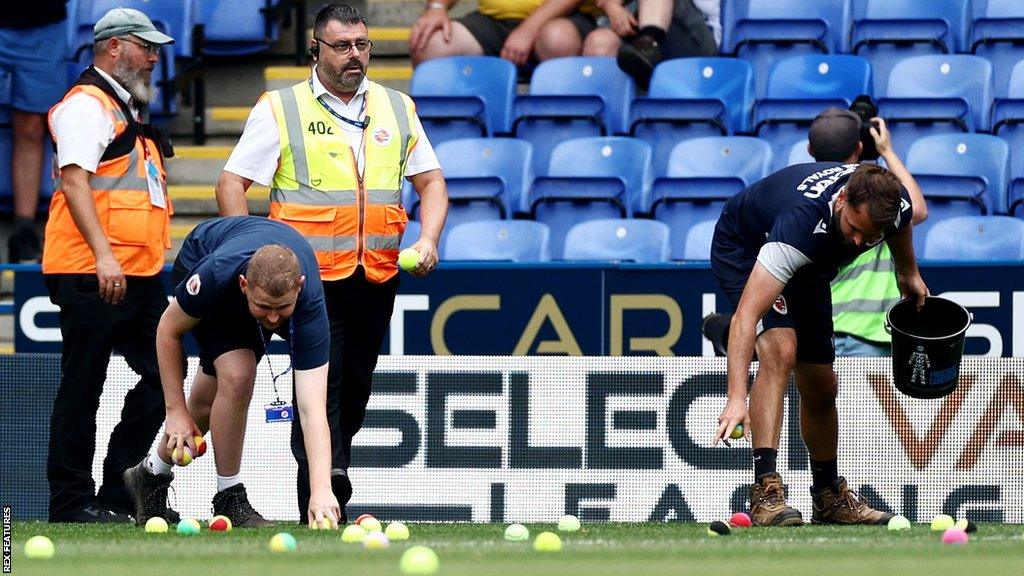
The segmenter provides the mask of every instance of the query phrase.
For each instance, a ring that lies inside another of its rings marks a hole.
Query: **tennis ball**
[[[171,459],[173,463],[179,466],[186,466],[191,463],[193,459],[191,450],[186,446],[178,448],[177,446],[171,453]]]
[[[729,525],[720,521],[714,521],[709,524],[707,531],[708,536],[713,537],[724,536],[728,536],[731,532]]]
[[[346,543],[362,543],[365,539],[367,535],[366,530],[357,524],[346,526],[342,533],[342,541]]]
[[[944,531],[953,527],[955,523],[953,518],[951,516],[944,514],[940,514],[931,521],[931,530],[936,531]]]
[[[382,525],[380,521],[374,517],[366,514],[367,517],[361,520],[357,520],[358,525],[364,528],[367,532],[380,531],[382,530]]]
[[[268,546],[271,551],[276,553],[293,552],[297,549],[297,541],[292,535],[286,532],[281,532],[274,535],[270,540]]]
[[[562,550],[562,540],[556,533],[550,532],[543,532],[538,534],[533,543],[534,550],[540,552],[558,552]]]
[[[418,265],[420,257],[419,252],[412,248],[406,248],[399,253],[398,260],[398,264],[403,270],[410,271]]]
[[[942,539],[942,543],[949,545],[964,545],[968,543],[969,537],[966,531],[955,528],[949,528],[943,532]]]
[[[967,534],[971,534],[977,531],[977,526],[974,522],[967,519],[960,519],[955,522],[954,527],[961,530],[965,531]]]
[[[730,439],[738,439],[743,438],[744,434],[744,428],[743,424],[737,424],[734,428],[730,435]]]
[[[55,553],[55,548],[53,543],[48,537],[41,535],[36,535],[25,542],[24,549],[25,558],[47,560],[53,557]]]
[[[411,576],[428,576],[437,572],[439,567],[439,560],[437,554],[430,548],[423,546],[413,546],[404,552],[401,557],[399,566],[402,573]]]
[[[579,530],[581,526],[580,520],[575,515],[564,515],[559,520],[557,526],[558,530],[562,532],[574,532]]]
[[[893,531],[911,530],[911,523],[904,515],[896,515],[889,520],[887,526],[888,530]]]
[[[180,520],[177,525],[176,530],[179,535],[192,535],[197,534],[201,531],[201,527],[198,521],[194,519],[189,518]]]
[[[162,517],[150,517],[145,524],[145,531],[148,533],[166,533],[168,530],[168,524]]]
[[[391,522],[385,529],[384,534],[392,541],[401,541],[408,540],[410,536],[409,528],[403,522]]]
[[[193,456],[196,458],[203,456],[207,450],[207,444],[203,436],[194,436],[194,442],[196,445],[196,452]]]
[[[750,517],[747,513],[743,512],[735,512],[731,517],[729,523],[732,527],[740,527],[744,528],[752,526],[752,521]]]
[[[505,540],[518,542],[529,540],[530,535],[528,530],[524,525],[516,523],[517,524],[512,524],[507,527],[504,533]]]
[[[208,526],[211,531],[220,532],[227,532],[232,530],[232,523],[230,519],[222,515],[217,515],[210,519],[208,523]]]
[[[379,550],[388,548],[390,545],[390,540],[384,533],[378,530],[368,532],[363,542],[363,548],[370,550]]]
[[[328,530],[332,530],[337,527],[329,516],[324,516],[319,522],[315,521],[310,522],[309,527],[312,530],[317,530],[321,529]]]

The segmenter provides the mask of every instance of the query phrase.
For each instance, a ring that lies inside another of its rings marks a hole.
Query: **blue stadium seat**
[[[280,23],[272,12],[283,0],[199,0],[199,12],[196,20],[204,25],[204,41],[202,49],[205,54],[228,56],[253,54],[268,50],[280,37]]]
[[[928,232],[922,257],[928,259],[962,260],[971,261],[1019,261],[1024,259],[1024,221],[1006,216],[962,216],[944,220],[935,224]]]
[[[409,92],[415,100],[418,114],[432,144],[436,145],[450,140],[483,136],[509,132],[511,107],[516,91],[516,68],[511,62],[497,57],[483,56],[463,56],[426,60],[414,70]]]
[[[670,229],[666,224],[651,220],[625,219],[600,219],[580,223],[573,226],[565,237],[564,260],[594,260],[627,261],[642,263],[659,263],[668,261],[670,252],[669,241]]]
[[[852,22],[851,0],[817,0],[810,2],[803,0],[734,0],[722,3],[723,39],[721,52],[745,59],[753,64],[758,98],[765,94],[765,78],[775,62],[791,56],[821,53],[843,53],[849,50],[848,32]]]
[[[992,109],[992,132],[1007,141],[1011,150],[1024,151],[1024,61],[1016,64],[1013,69],[1005,93],[997,96]],[[1024,197],[1024,152],[1011,154],[1011,175],[1009,212],[1013,214],[1016,207],[1014,199]]]
[[[983,131],[988,129],[993,91],[991,64],[980,56],[957,54],[912,57],[898,62],[892,69],[884,96],[879,100],[880,116],[885,118],[892,134],[894,150],[901,155],[905,153],[910,143],[923,136],[946,133]]]
[[[1019,0],[973,0],[974,15],[970,35],[970,52],[988,59],[993,64],[995,94],[1005,95],[1012,68],[1020,61],[1024,59],[1024,3]]]
[[[450,228],[447,237],[442,255],[444,260],[477,260],[523,262],[542,262],[550,260],[549,245],[550,231],[547,225],[535,221],[482,220],[463,223]]]
[[[400,249],[410,248],[419,238],[421,230],[421,225],[418,221],[410,220],[407,225],[400,243]]]
[[[615,59],[610,57],[568,57],[548,60],[538,65],[531,78],[529,95],[516,97],[513,107],[513,131],[517,137],[529,141],[534,147],[534,169],[537,174],[545,174],[552,149],[557,143],[576,138],[628,133],[629,106],[635,96],[635,85],[632,79],[619,69]]]
[[[536,177],[529,196],[531,212],[535,220],[548,224],[551,228],[551,255],[556,258],[561,256],[565,233],[573,225],[581,221],[605,218],[631,217],[647,198],[651,181],[650,164],[650,146],[641,140],[624,137],[596,137],[571,140],[558,144],[552,152],[547,176]]]
[[[1009,180],[1009,146],[1000,138],[985,134],[945,134],[925,137],[913,143],[907,155],[906,165],[919,184],[928,203],[929,219],[915,227],[915,246],[921,250],[925,230],[940,221],[955,216],[1007,213],[1006,191]]]
[[[695,225],[686,233],[682,258],[684,260],[691,260],[706,261],[710,260],[711,247],[714,231],[717,224],[717,219],[713,220],[705,220]]]
[[[753,103],[753,73],[749,62],[731,58],[681,58],[662,62],[655,68],[647,97],[637,98],[632,103],[630,114],[631,122],[630,133],[650,143],[653,151],[653,167],[656,172],[664,172],[672,146],[681,141],[692,138],[749,132],[751,110]]]
[[[805,138],[804,140],[794,143],[788,155],[787,166],[798,164],[816,162],[808,151],[809,141]]]
[[[875,75],[877,94],[884,91],[891,67],[898,61],[913,56],[965,52],[967,47],[967,30],[970,20],[970,0],[929,0],[925,2],[918,0],[867,0],[860,4],[854,15],[855,20],[852,33],[852,53],[863,56],[871,62]]]
[[[731,137],[706,137],[681,142],[673,148],[666,172],[655,179],[652,186],[651,199],[644,209],[656,219],[669,225],[673,229],[672,246],[672,259],[684,259],[685,242],[689,229],[703,221],[717,221],[726,200],[753,183],[768,175],[772,156],[771,148],[767,142],[753,137],[735,136]]]
[[[529,142],[508,138],[471,138],[448,141],[437,147],[436,152],[447,183],[449,199],[448,225],[474,220],[511,219],[514,211],[519,211],[524,202],[524,193],[532,180],[532,151]],[[417,210],[419,197],[413,194],[412,210]]]
[[[780,61],[772,68],[765,98],[756,102],[754,110],[754,129],[758,136],[769,141],[775,153],[774,169],[785,167],[791,149],[794,143],[806,138],[808,129],[814,117],[823,110],[832,106],[846,108],[860,94],[871,94],[872,76],[870,65],[861,57],[845,55],[810,55],[790,58]]]

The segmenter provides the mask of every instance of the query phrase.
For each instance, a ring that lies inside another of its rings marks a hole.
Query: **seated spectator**
[[[458,0],[430,0],[412,29],[410,37],[410,55],[414,65],[428,59],[451,56],[476,55],[501,56],[520,67],[530,61],[541,61],[559,57],[580,55],[583,49],[583,39],[597,28],[596,17],[601,13],[592,0],[480,0],[478,10],[454,21],[449,18],[448,9]]]

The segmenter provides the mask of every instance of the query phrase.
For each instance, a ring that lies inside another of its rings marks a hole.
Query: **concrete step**
[[[374,81],[394,89],[407,93],[409,89],[409,81],[412,76],[412,67],[408,60],[394,59],[387,59],[382,62],[371,60],[367,73],[367,77]],[[269,91],[283,88],[304,80],[309,77],[310,69],[304,66],[272,66],[266,68],[264,73],[265,89]]]
[[[235,137],[230,144],[208,145],[203,146],[181,145],[175,146],[175,157],[167,161],[168,181],[169,186],[188,185],[207,185],[212,189],[218,180],[221,172],[237,140]]]
[[[216,217],[218,213],[214,183],[204,185],[168,185],[168,193],[172,200],[176,218],[205,217]],[[265,215],[269,213],[269,188],[257,185],[252,185],[247,194],[247,204],[251,214]]]

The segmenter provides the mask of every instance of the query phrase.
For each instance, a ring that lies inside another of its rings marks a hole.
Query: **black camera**
[[[875,141],[870,132],[872,126],[871,119],[878,116],[879,108],[868,95],[860,95],[850,105],[849,110],[857,114],[861,121],[860,141],[862,144],[862,152],[859,160],[865,160],[876,161],[880,155],[876,146]]]

